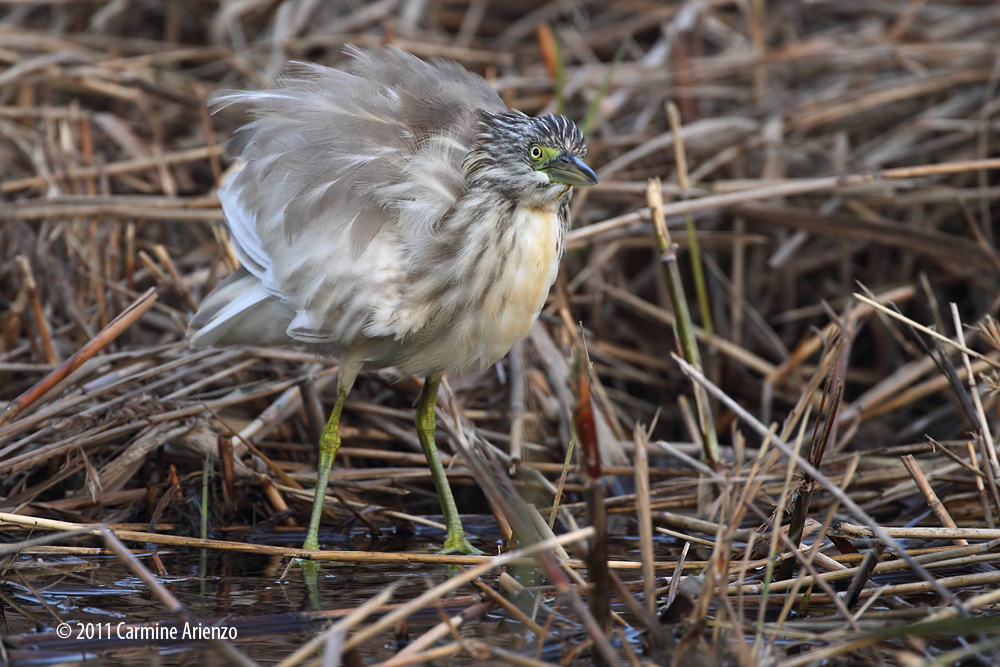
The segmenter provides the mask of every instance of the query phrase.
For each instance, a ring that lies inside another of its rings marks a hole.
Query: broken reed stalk
[[[573,459],[573,454],[575,447],[576,439],[575,434],[571,434],[562,465],[558,482],[556,486],[556,491],[553,500],[548,523],[549,529],[553,528],[558,512],[566,482]]]
[[[20,254],[15,259],[21,272],[25,290],[27,294],[33,317],[46,362],[50,364],[59,364],[59,359],[55,351],[50,330],[38,293],[38,286],[28,258]]]
[[[928,506],[945,527],[955,529],[959,528],[946,508],[938,497],[933,488],[916,461],[913,455],[904,455],[901,460],[927,502]],[[954,543],[959,546],[969,545],[965,538],[955,538]]]
[[[605,634],[609,633],[611,618],[610,601],[611,583],[607,565],[608,549],[608,539],[605,500],[605,486],[601,469],[601,457],[591,400],[589,376],[590,369],[584,351],[576,347],[573,358],[573,379],[575,399],[573,421],[575,437],[579,440],[584,459],[586,479],[584,489],[588,517],[594,532],[589,542],[587,555],[588,573],[591,585],[588,595],[591,610],[598,625]]]
[[[660,252],[671,303],[675,316],[675,329],[684,358],[696,368],[701,368],[701,359],[677,261],[677,252],[668,230],[663,212],[663,198],[661,181],[657,177],[647,181],[647,198],[652,212],[654,233],[657,245]],[[704,447],[704,455],[707,462],[714,468],[721,466],[722,459],[719,450],[718,439],[707,393],[703,387],[693,383]]]
[[[85,362],[91,358],[128,328],[150,309],[157,299],[155,288],[150,288],[131,304],[110,323],[79,350],[32,387],[13,400],[0,415],[0,427],[5,426],[36,401]]]
[[[873,548],[866,553],[856,573],[844,595],[844,604],[849,609],[853,609],[860,597],[863,590],[870,580],[871,575],[885,550],[885,545],[881,543],[876,543]]]
[[[793,504],[788,531],[789,540],[795,545],[799,545],[803,536],[803,532],[816,482],[806,472],[793,493]],[[822,461],[838,419],[843,389],[843,382],[838,377],[836,390],[829,410],[824,421],[821,435],[817,435],[815,429],[807,461],[817,469],[822,465]],[[794,562],[790,559],[781,564],[777,577],[778,581],[792,577]],[[826,399],[829,394],[831,382],[828,380],[815,427],[818,428]]]
[[[644,600],[646,608],[651,614],[655,612],[656,601],[653,532],[653,522],[650,501],[650,491],[648,445],[647,435],[643,427],[637,425],[632,436],[636,446],[634,458],[637,518],[639,527],[640,549],[642,566]]]

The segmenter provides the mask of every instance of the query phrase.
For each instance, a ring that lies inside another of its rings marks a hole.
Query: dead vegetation
[[[310,620],[339,619],[282,664],[324,657],[399,666],[458,656],[521,666],[594,660],[631,665],[996,664],[1000,659],[998,402],[1000,267],[995,238],[1000,5],[973,1],[655,2],[317,2],[306,0],[215,2],[0,1],[0,541],[0,619],[5,623],[0,664],[68,649],[51,639],[60,612],[18,594],[50,582],[43,560],[114,553],[163,606],[163,618],[191,615],[148,571],[165,572],[150,547],[219,549],[356,564],[431,564],[441,583],[401,602],[388,587],[357,609],[313,608]],[[450,57],[491,79],[509,105],[533,114],[563,110],[585,126],[600,185],[577,195],[563,274],[530,338],[495,369],[452,379],[439,424],[460,508],[493,508],[478,545],[500,557],[435,556],[433,547],[390,549],[385,536],[437,525],[429,475],[410,425],[419,383],[365,374],[346,405],[343,448],[333,474],[325,528],[365,526],[371,547],[307,553],[281,546],[306,518],[315,476],[314,445],[331,400],[337,362],[286,349],[191,350],[184,343],[186,320],[209,289],[235,267],[214,189],[228,166],[220,147],[243,120],[236,109],[209,117],[204,100],[217,87],[265,87],[290,57],[337,65],[348,42],[369,48],[390,42],[423,57]],[[367,650],[420,609],[434,616],[425,634],[376,661]],[[253,641],[214,646],[228,661],[251,663]],[[274,544],[237,540],[248,525],[268,527]],[[537,581],[515,567],[525,551],[536,556]],[[506,641],[479,632],[505,616]],[[447,564],[466,567],[459,576],[441,579]],[[136,649],[112,642],[98,653]],[[148,549],[137,560],[122,543]]]

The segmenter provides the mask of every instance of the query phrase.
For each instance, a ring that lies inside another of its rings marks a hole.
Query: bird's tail
[[[252,345],[265,344],[276,345],[289,342],[285,330],[294,315],[293,311],[268,292],[257,278],[241,267],[223,281],[204,299],[189,325],[188,334],[191,346],[195,348],[244,344]]]

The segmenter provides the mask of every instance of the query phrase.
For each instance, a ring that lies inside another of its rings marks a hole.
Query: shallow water
[[[1,589],[20,609],[7,608],[4,632],[12,665],[35,665],[96,660],[102,664],[229,664],[204,643],[185,641],[182,627],[174,629],[175,639],[152,640],[140,633],[157,632],[156,637],[168,637],[175,620],[165,605],[115,556],[22,555],[14,563]],[[405,564],[363,564],[321,563],[316,591],[310,590],[301,566],[287,558],[205,550],[161,548],[156,551],[162,571],[156,577],[189,612],[203,622],[235,629],[238,649],[262,664],[271,664],[285,658],[345,610],[354,609],[394,582],[401,582],[390,603],[409,601],[448,576],[444,566]],[[537,640],[526,628],[502,610],[496,610],[462,626],[460,634],[503,648],[535,654]],[[387,659],[404,645],[441,621],[439,609],[434,606],[410,617],[400,637],[387,630],[362,646],[358,655],[366,665]],[[386,532],[378,548],[385,549],[387,543],[409,552],[434,552],[439,548],[437,531],[426,529],[405,537]],[[371,549],[368,532],[360,528],[345,535],[326,534],[326,548]],[[468,524],[475,545],[489,551],[496,543],[492,516]],[[565,609],[562,617],[570,623],[553,625],[554,634],[542,651],[543,659],[560,659],[559,636],[578,632]],[[278,544],[297,544],[303,537],[298,531],[244,534],[245,541]],[[444,600],[441,609],[451,617],[475,603],[468,598],[479,591],[466,585],[451,600]],[[524,568],[509,571],[526,585],[541,583],[531,570]],[[152,551],[133,551],[153,574],[159,572]],[[60,621],[70,624],[70,638],[60,638],[55,632]],[[471,658],[455,656],[447,659],[448,665],[474,662]],[[632,540],[618,541],[618,552],[632,550]],[[547,613],[541,612],[537,620],[543,624]],[[497,573],[485,581],[495,585]]]

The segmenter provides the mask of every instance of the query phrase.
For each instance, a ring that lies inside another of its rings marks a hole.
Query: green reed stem
[[[701,357],[694,331],[694,327],[684,292],[682,279],[677,262],[676,250],[666,226],[664,214],[661,182],[657,177],[648,181],[647,188],[647,196],[654,222],[654,232],[663,262],[668,291],[675,317],[675,328],[685,360],[697,368],[701,368]],[[721,463],[718,441],[707,393],[701,385],[695,384],[694,389],[703,439],[704,454],[707,462],[714,467]]]

